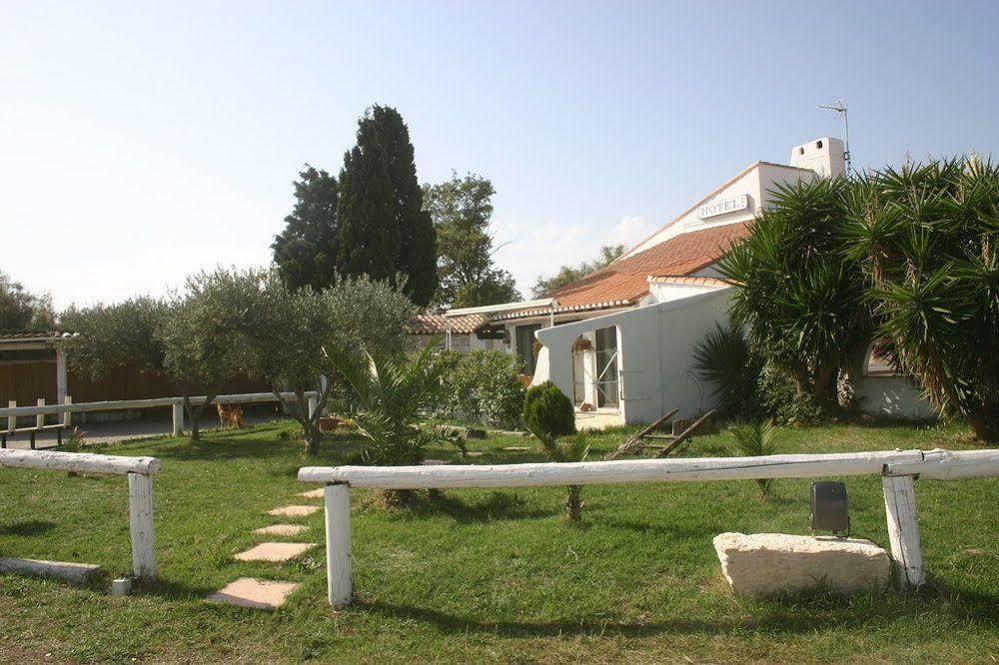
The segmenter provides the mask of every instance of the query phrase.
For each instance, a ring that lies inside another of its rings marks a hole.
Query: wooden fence
[[[71,396],[67,396],[65,404],[45,404],[45,399],[39,399],[35,406],[17,406],[16,402],[10,402],[7,408],[0,408],[0,419],[7,418],[7,429],[3,431],[4,435],[12,435],[18,432],[32,432],[32,447],[34,447],[34,432],[52,428],[69,428],[71,413],[102,412],[116,410],[126,410],[165,407],[170,407],[172,416],[172,436],[182,435],[184,423],[183,397],[176,397],[73,403]],[[240,404],[290,401],[297,398],[294,392],[282,392],[279,396],[272,392],[217,395],[210,402],[214,404]],[[17,428],[17,418],[23,416],[36,416],[36,423],[33,427]],[[317,405],[318,393],[314,391],[304,393],[308,399],[309,416],[312,415]],[[44,420],[46,415],[63,416],[62,422],[53,425],[45,425]],[[209,399],[205,396],[192,396],[189,401],[195,406],[205,404]]]
[[[8,467],[70,472],[121,475],[127,475],[129,492],[129,524],[134,577],[149,581],[157,577],[157,571],[154,542],[152,484],[152,476],[161,469],[161,460],[151,457],[131,457],[47,451],[0,450],[0,467]]]
[[[918,587],[925,582],[915,504],[914,478],[953,480],[999,476],[999,450],[950,452],[910,450],[825,454],[804,454],[717,458],[655,459],[567,463],[538,463],[499,465],[437,465],[386,467],[356,466],[300,468],[299,481],[325,484],[325,524],[329,602],[337,606],[351,603],[352,595],[351,534],[349,488],[412,489],[477,488],[504,488],[650,482],[705,481],[777,478],[813,478],[834,476],[881,475],[892,555],[899,567],[900,581],[905,587]]]

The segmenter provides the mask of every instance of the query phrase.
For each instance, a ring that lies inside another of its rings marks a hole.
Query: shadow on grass
[[[152,452],[156,457],[189,461],[209,461],[237,459],[263,459],[300,456],[302,466],[318,464],[342,464],[354,461],[364,445],[358,437],[342,435],[324,436],[319,445],[319,455],[310,458],[304,455],[304,442],[291,439],[283,439],[274,434],[254,433],[247,434],[234,431],[230,433],[213,434],[196,441],[186,440],[178,444],[173,443],[157,447]]]
[[[940,591],[907,594],[894,592],[843,597],[823,590],[765,601],[740,603],[744,611],[731,616],[714,619],[690,619],[680,618],[648,622],[629,622],[621,619],[588,617],[555,621],[488,621],[448,614],[434,609],[386,603],[357,603],[356,608],[388,618],[414,620],[432,625],[442,632],[455,634],[482,633],[524,638],[552,637],[564,635],[644,637],[662,634],[712,634],[739,633],[747,630],[791,634],[805,634],[828,629],[860,629],[871,623],[881,624],[922,618],[930,614],[938,614],[953,620],[994,624],[999,623],[999,598],[971,592],[961,592],[952,598],[942,599]]]
[[[52,530],[56,526],[54,522],[37,520],[32,520],[6,525],[0,525],[0,536],[20,536],[24,537],[40,535]]]
[[[460,523],[470,523],[499,520],[534,518],[543,518],[552,516],[552,511],[535,508],[529,508],[524,500],[509,493],[493,492],[486,498],[476,501],[468,502],[441,492],[418,495],[415,505],[406,510],[413,517],[423,517],[439,515],[447,516]]]

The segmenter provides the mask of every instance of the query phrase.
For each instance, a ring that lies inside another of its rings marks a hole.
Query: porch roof
[[[469,334],[474,333],[490,322],[490,317],[486,314],[477,314],[449,317],[439,314],[420,314],[412,318],[406,326],[407,333],[413,335],[433,335],[446,334],[449,323],[452,334]]]

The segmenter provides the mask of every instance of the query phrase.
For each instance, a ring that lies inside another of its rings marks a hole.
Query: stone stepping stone
[[[325,488],[321,487],[320,488],[301,493],[300,492],[298,496],[309,498],[324,498]]]
[[[467,457],[482,457],[485,453],[481,451],[469,451],[465,453]]]
[[[232,582],[218,591],[214,592],[207,597],[207,601],[260,609],[274,609],[284,604],[288,596],[299,587],[299,583],[273,581],[253,578],[243,577]]]
[[[260,535],[296,536],[309,529],[307,526],[299,524],[275,524],[256,529],[251,533]]]
[[[529,447],[521,446],[508,446],[502,448],[503,451],[518,452],[529,451],[530,449]]]
[[[302,517],[310,515],[320,510],[320,506],[310,505],[289,505],[270,510],[266,513],[273,516],[296,517]]]
[[[235,559],[242,561],[254,561],[283,562],[297,557],[311,548],[315,547],[315,543],[264,542],[254,546],[247,550],[235,555]]]

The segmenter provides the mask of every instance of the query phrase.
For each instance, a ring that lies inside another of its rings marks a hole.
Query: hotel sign
[[[698,217],[703,220],[727,214],[744,210],[749,207],[749,197],[746,193],[733,198],[713,201],[699,207],[698,212]]]

